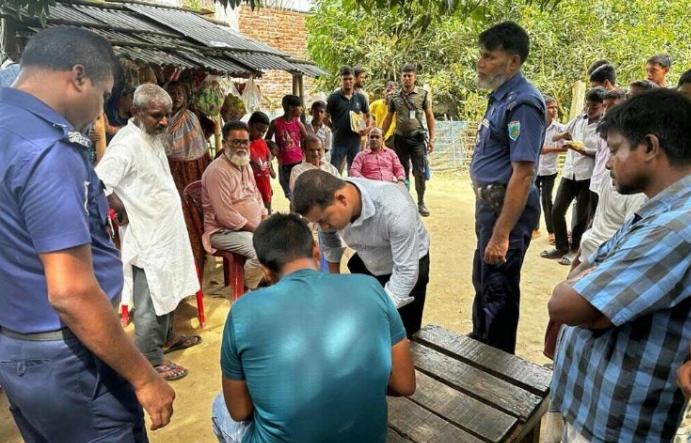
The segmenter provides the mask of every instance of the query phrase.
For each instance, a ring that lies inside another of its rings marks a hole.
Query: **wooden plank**
[[[548,395],[552,377],[552,371],[495,348],[483,344],[466,336],[460,335],[436,325],[428,325],[416,334],[415,340],[443,353],[458,359],[540,396]]]
[[[403,437],[396,432],[396,431],[389,428],[387,431],[387,436],[386,443],[411,443],[411,441]]]
[[[504,441],[517,425],[518,419],[479,401],[432,378],[418,371],[416,375],[417,388],[415,393],[410,399],[437,414],[452,422],[461,428],[489,442],[497,442]]]
[[[402,435],[416,443],[485,443],[479,439],[414,403],[408,399],[400,397],[387,397],[388,407],[388,421],[389,427],[395,430],[398,434]]]
[[[511,415],[519,418],[521,422],[526,422],[538,407],[543,399],[517,386],[486,373],[463,362],[452,358],[435,350],[428,348],[421,344],[413,342],[410,347],[415,367],[421,371],[444,383],[484,402]]]
[[[515,430],[507,441],[509,442],[530,443],[540,443],[540,434],[542,421],[542,417],[546,414],[549,408],[549,399],[545,398],[536,412],[523,426],[519,427]]]

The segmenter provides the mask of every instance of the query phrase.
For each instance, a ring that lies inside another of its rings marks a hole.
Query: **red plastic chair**
[[[244,278],[244,264],[246,259],[244,256],[228,251],[218,250],[212,255],[223,258],[224,278],[224,285],[231,287],[231,292],[233,301],[238,299],[245,293]],[[201,181],[196,181],[189,184],[185,189],[183,193],[185,201],[191,214],[193,210],[198,217],[192,216],[194,227],[201,240],[203,233],[203,213],[201,193],[202,193],[202,186]],[[200,280],[203,276],[202,272],[204,265],[203,260],[202,263],[197,263]]]

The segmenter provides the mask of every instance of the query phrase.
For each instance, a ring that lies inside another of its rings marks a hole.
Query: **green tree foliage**
[[[314,15],[308,18],[308,49],[312,58],[328,71],[336,73],[341,65],[358,65],[367,69],[369,77],[367,90],[376,94],[381,91],[386,80],[397,79],[399,66],[405,62],[417,63],[419,67],[418,81],[430,84],[434,88],[435,110],[455,114],[464,119],[476,120],[484,108],[486,93],[474,88],[475,64],[478,54],[477,35],[491,24],[506,20],[518,21],[531,34],[531,53],[523,73],[544,92],[559,99],[563,109],[569,109],[572,85],[578,80],[587,81],[587,66],[596,59],[606,58],[616,66],[620,86],[626,87],[630,81],[645,79],[645,60],[655,53],[668,52],[675,62],[669,80],[674,83],[682,71],[691,68],[691,44],[685,31],[691,21],[691,10],[685,2],[656,0],[632,0],[621,2],[605,2],[590,0],[562,0],[557,7],[545,8],[543,4],[506,0],[483,2],[439,16],[424,29],[415,25],[417,14],[425,14],[424,2],[408,2],[409,14],[403,14],[395,7],[378,7],[379,0],[367,9],[358,7],[354,0],[319,0]],[[338,78],[334,75],[321,80],[326,91],[338,85]]]

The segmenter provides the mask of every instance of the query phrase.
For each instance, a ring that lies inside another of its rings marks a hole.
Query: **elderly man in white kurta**
[[[133,118],[114,137],[96,169],[105,186],[110,205],[116,210],[120,222],[121,250],[125,279],[123,298],[133,297],[134,305],[135,344],[165,379],[172,380],[184,377],[189,371],[164,359],[163,345],[172,339],[173,313],[181,299],[199,290],[199,283],[178,192],[170,172],[164,146],[167,124],[171,111],[171,99],[163,89],[154,85],[141,85],[134,93]]]

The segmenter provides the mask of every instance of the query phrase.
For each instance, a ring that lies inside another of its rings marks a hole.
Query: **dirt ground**
[[[424,220],[432,238],[430,280],[423,324],[436,324],[459,333],[468,333],[472,326],[471,318],[473,293],[471,278],[472,260],[475,245],[474,226],[474,198],[467,175],[459,173],[434,174],[428,186],[427,203],[432,215]],[[211,296],[211,292],[219,292],[218,285],[209,285],[209,279],[223,280],[217,265],[205,278],[205,301],[207,324],[205,329],[199,329],[194,298],[182,303],[175,314],[179,333],[201,335],[205,343],[196,347],[170,354],[172,360],[190,369],[190,374],[185,378],[171,383],[177,394],[174,417],[170,425],[161,430],[149,433],[151,443],[211,443],[215,441],[210,424],[210,408],[214,397],[220,390],[219,348],[224,322],[230,306],[224,298]],[[543,235],[532,242],[523,267],[521,317],[519,325],[517,355],[540,365],[548,361],[541,353],[544,330],[547,320],[546,304],[554,286],[566,276],[567,268],[552,261],[539,259],[539,252],[549,247],[544,226]],[[22,441],[8,411],[7,399],[0,389],[0,442],[17,443]],[[287,210],[287,202],[279,196],[274,195],[274,207],[281,212]],[[274,189],[280,189],[275,182]],[[133,332],[130,324],[128,331]]]

